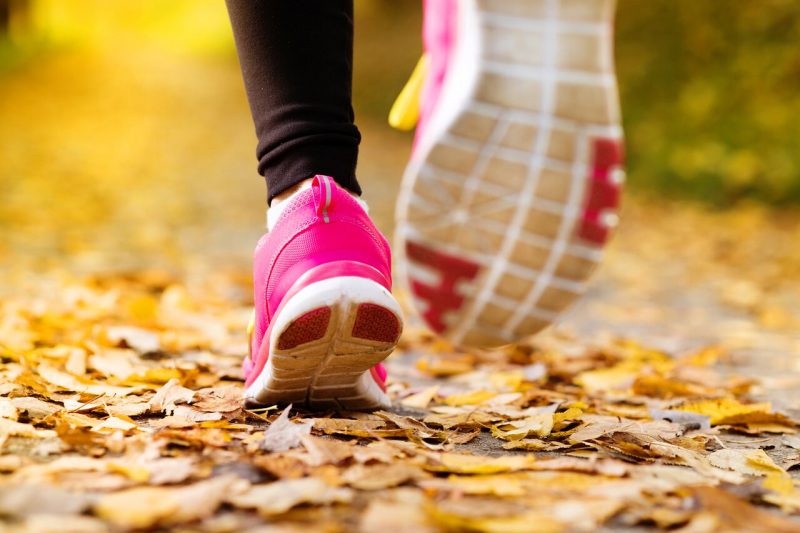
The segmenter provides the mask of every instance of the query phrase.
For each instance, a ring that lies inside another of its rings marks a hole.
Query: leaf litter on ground
[[[25,334],[1,345],[0,388],[0,514],[22,530],[47,526],[48,513],[58,513],[84,528],[130,530],[180,527],[212,531],[223,518],[230,527],[247,527],[265,520],[284,525],[303,524],[308,513],[329,512],[335,523],[382,524],[384,511],[415,530],[529,531],[533,522],[540,531],[592,530],[601,527],[650,527],[724,531],[732,516],[765,517],[773,530],[793,530],[789,516],[800,515],[800,487],[792,469],[800,463],[797,419],[751,394],[755,381],[719,375],[714,366],[724,352],[718,345],[676,354],[639,345],[628,339],[610,338],[591,345],[561,333],[495,352],[463,352],[424,333],[409,331],[393,364],[401,377],[390,385],[394,408],[373,413],[310,413],[290,408],[249,410],[241,403],[241,354],[227,350],[244,333],[245,305],[225,300],[204,300],[173,280],[165,288],[106,277],[101,287],[87,280],[79,291],[83,306],[94,311],[81,315],[68,305],[55,303],[45,308],[4,305],[0,311],[0,324],[28,324]],[[37,493],[47,502],[47,512],[34,503]]]

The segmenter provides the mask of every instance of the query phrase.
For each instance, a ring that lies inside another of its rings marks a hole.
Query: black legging
[[[332,176],[340,185],[357,194],[362,193],[355,174],[360,134],[355,124],[352,103],[353,0],[226,0],[258,141],[257,152],[259,173],[266,178],[270,200],[299,182],[316,174]]]

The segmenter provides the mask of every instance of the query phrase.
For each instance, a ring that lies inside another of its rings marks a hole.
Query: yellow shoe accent
[[[255,308],[253,310],[246,329],[248,340],[248,351],[250,352],[252,349],[252,336],[254,331],[255,325],[255,317],[256,319]],[[252,353],[249,353],[250,358],[252,355]]]
[[[409,79],[394,102],[389,114],[389,124],[395,128],[404,131],[410,131],[416,126],[419,116],[419,104],[420,94],[427,74],[429,62],[427,55],[423,55],[417,63]]]

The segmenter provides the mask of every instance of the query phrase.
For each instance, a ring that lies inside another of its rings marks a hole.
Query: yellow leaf
[[[474,371],[475,359],[473,356],[461,354],[449,354],[444,352],[434,357],[426,358],[422,358],[418,360],[415,366],[420,371],[427,374],[438,377],[452,376],[469,372]]]
[[[667,378],[659,375],[650,374],[637,377],[633,384],[632,389],[634,394],[656,398],[670,399],[677,396],[682,397],[700,396],[712,392],[707,389],[698,385]]]
[[[522,455],[492,457],[453,453],[442,453],[436,457],[436,461],[424,465],[425,469],[435,472],[445,472],[465,474],[491,474],[530,469],[536,460],[532,455]]]
[[[786,475],[786,472],[773,462],[771,458],[761,449],[750,450],[736,449],[722,449],[712,453],[708,457],[709,462],[716,467],[735,471],[744,474],[754,476],[766,476],[775,474]]]
[[[118,387],[104,384],[87,379],[81,380],[70,374],[63,372],[48,364],[42,363],[37,367],[37,371],[40,377],[52,384],[67,390],[89,394],[115,396],[124,396],[135,392],[137,389],[133,387]]]
[[[437,490],[457,491],[464,494],[473,495],[489,495],[503,497],[517,497],[525,495],[526,491],[524,483],[528,477],[519,473],[508,473],[506,474],[498,474],[478,476],[469,476],[451,475],[444,479],[438,479],[422,482],[423,488]]]
[[[127,464],[110,462],[106,464],[109,472],[122,474],[133,481],[140,483],[146,483],[150,478],[150,471],[141,466],[133,464]]]
[[[166,383],[171,379],[181,379],[181,372],[174,368],[151,368],[142,373],[131,375],[125,383],[138,384],[142,382],[149,384],[153,383],[158,384],[162,384]]]
[[[571,407],[566,410],[562,412],[558,412],[553,415],[553,420],[555,424],[561,422],[575,419],[579,417],[583,414],[583,409],[576,407]]]
[[[757,468],[772,473],[786,474],[786,472],[776,464],[774,462],[762,449],[758,449],[747,455],[747,462]]]
[[[399,402],[404,406],[422,409],[426,409],[436,395],[440,387],[439,385],[435,385],[403,399]]]
[[[534,434],[539,437],[547,437],[553,429],[553,424],[554,416],[550,413],[540,413],[524,419],[504,422],[492,427],[492,434],[497,438],[508,440],[520,440]]]
[[[713,425],[767,421],[775,416],[771,412],[771,404],[767,402],[754,404],[743,404],[733,398],[721,398],[723,399],[704,400],[686,403],[679,405],[675,409],[710,416],[710,423]]]
[[[608,391],[611,390],[628,388],[633,382],[637,374],[641,368],[641,364],[634,361],[627,361],[609,368],[586,371],[579,374],[574,380],[576,384],[582,387],[590,394]]]
[[[716,363],[719,359],[723,352],[721,347],[715,346],[710,346],[681,358],[680,362],[687,365],[708,367]]]
[[[497,372],[493,373],[489,376],[489,380],[496,389],[516,392],[522,390],[523,390],[524,374],[520,371],[509,371],[507,372]]]
[[[795,490],[794,483],[791,477],[787,475],[782,470],[780,473],[776,472],[768,474],[762,484],[764,488],[783,495],[787,495],[792,494]]]
[[[127,302],[127,310],[129,315],[135,320],[141,322],[148,322],[156,319],[159,305],[158,300],[151,296],[146,294],[141,294],[130,298]]]
[[[444,399],[444,403],[451,406],[474,405],[482,404],[482,403],[495,397],[497,393],[490,391],[481,389],[468,393],[452,395]]]
[[[449,508],[444,501],[427,509],[434,522],[449,531],[469,531],[483,533],[558,533],[565,530],[564,525],[547,514],[533,511],[521,511],[517,514],[510,515],[505,513],[501,516],[494,515],[487,513],[487,516],[473,516],[474,511],[469,508],[468,502],[463,502],[464,512],[460,513]]]

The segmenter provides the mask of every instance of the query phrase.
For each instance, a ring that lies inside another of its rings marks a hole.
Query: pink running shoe
[[[336,185],[330,177],[318,175],[313,178],[311,188],[299,192],[289,201],[272,230],[262,237],[255,250],[254,275],[254,322],[251,331],[250,354],[243,365],[246,381],[245,400],[248,405],[292,404],[309,408],[364,410],[389,407],[390,402],[385,393],[386,372],[380,364],[396,347],[402,328],[401,309],[391,293],[391,258],[389,245],[357,200]]]
[[[425,55],[409,86],[418,88],[418,107],[409,88],[398,101],[419,117],[414,150],[404,176],[398,205],[396,250],[400,255],[401,276],[410,288],[413,303],[432,330],[460,345],[495,346],[517,341],[546,327],[585,290],[588,277],[602,257],[602,250],[617,221],[617,210],[624,179],[622,133],[613,58],[614,0],[426,0],[423,33]],[[397,124],[408,126],[399,105]]]

